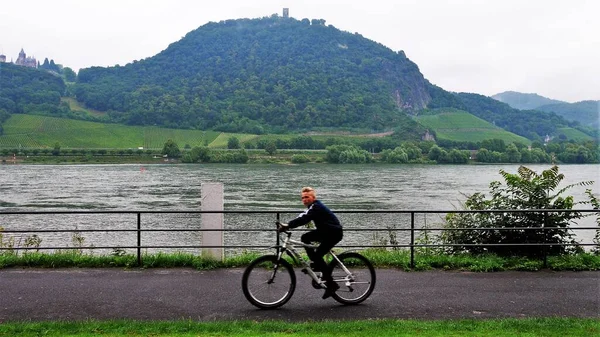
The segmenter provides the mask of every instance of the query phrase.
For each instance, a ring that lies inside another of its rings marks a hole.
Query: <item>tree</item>
[[[490,191],[491,199],[487,199],[483,193],[476,193],[468,197],[464,205],[465,210],[517,210],[517,212],[450,213],[446,217],[445,228],[450,229],[442,234],[441,238],[444,243],[459,244],[448,249],[453,252],[466,251],[472,253],[481,253],[490,252],[503,256],[513,255],[539,257],[546,251],[549,255],[560,255],[570,251],[569,244],[575,243],[568,228],[569,224],[575,219],[582,218],[582,213],[575,211],[549,212],[518,212],[518,210],[558,209],[563,210],[572,210],[575,204],[572,196],[563,197],[563,193],[574,186],[585,186],[593,184],[592,180],[569,185],[555,192],[564,177],[555,166],[539,174],[526,167],[520,166],[517,174],[512,174],[500,169],[500,173],[503,177],[505,185],[498,181],[490,182]],[[542,249],[536,245],[543,243],[556,243],[557,245]],[[460,246],[460,244],[483,244],[489,246]],[[534,245],[509,245],[530,243]],[[504,246],[494,246],[494,244],[504,244]]]
[[[481,146],[491,151],[500,152],[505,152],[506,148],[506,145],[503,139],[488,139],[482,141]]]
[[[229,138],[228,141],[227,145],[228,149],[239,149],[240,147],[240,142],[238,138],[234,136],[233,136]]]
[[[55,156],[56,156],[60,155],[61,147],[59,143],[57,142],[56,142],[52,151],[52,155]]]
[[[64,69],[63,67],[63,75],[66,81],[69,82],[75,82],[77,78],[77,76],[75,72],[70,68],[69,67],[65,67]]]
[[[169,139],[164,145],[162,152],[162,154],[167,156],[169,158],[179,158],[181,154],[181,152],[178,145],[171,139]]]
[[[437,145],[433,145],[430,149],[428,153],[428,159],[436,161],[440,158],[441,155],[443,150],[438,146]]]
[[[277,149],[276,145],[274,141],[269,141],[265,147],[265,151],[270,155],[272,155],[276,153]]]
[[[210,150],[209,148],[204,146],[205,147],[194,147],[190,152],[190,157],[191,161],[189,162],[209,162],[210,160]]]
[[[521,162],[521,154],[515,145],[511,143],[506,148],[506,152],[508,160],[508,162],[513,163],[517,163]]]
[[[381,152],[381,159],[386,162],[389,163],[406,163],[410,160],[407,154],[402,147],[397,147],[393,150],[391,150],[387,149]]]

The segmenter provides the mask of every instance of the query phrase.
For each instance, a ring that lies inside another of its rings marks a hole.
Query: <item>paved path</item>
[[[225,269],[210,271],[198,271],[191,269],[150,269],[146,270],[98,269],[2,269],[0,273],[0,321],[29,320],[65,320],[106,319],[169,320],[188,319],[204,321],[221,320],[259,320],[278,319],[292,321],[335,319],[413,318],[424,319],[537,317],[559,316],[600,318],[600,272],[514,272],[480,273],[432,271],[428,272],[408,272],[386,269],[377,269],[377,286],[371,297],[361,305],[343,307],[332,299],[321,300],[322,292],[311,288],[308,277],[297,272],[299,284],[292,299],[281,308],[274,310],[261,310],[254,307],[244,299],[240,284],[243,269]]]

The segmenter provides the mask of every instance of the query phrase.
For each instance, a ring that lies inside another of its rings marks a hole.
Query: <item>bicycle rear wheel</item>
[[[269,309],[276,308],[286,303],[292,296],[295,290],[296,282],[295,274],[291,265],[286,261],[282,259],[278,261],[276,255],[266,255],[258,258],[249,265],[244,272],[242,280],[242,286],[243,292],[248,301],[254,305],[262,309]]]
[[[331,296],[337,301],[344,304],[357,304],[362,302],[370,296],[374,289],[376,281],[376,277],[375,270],[370,261],[365,257],[357,253],[351,252],[339,254],[338,259],[342,262],[343,266],[338,263],[335,259],[330,264],[333,280],[341,287]]]

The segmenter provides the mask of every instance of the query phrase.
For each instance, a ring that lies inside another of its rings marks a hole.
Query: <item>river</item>
[[[459,210],[466,196],[476,192],[489,193],[489,182],[503,180],[500,169],[516,174],[518,165],[340,165],[318,164],[296,165],[220,164],[96,165],[0,165],[0,211],[79,210],[167,211],[174,210],[200,210],[202,182],[220,182],[224,184],[225,210],[281,210],[297,212],[303,211],[298,190],[303,186],[311,186],[317,189],[318,197],[333,210]],[[6,229],[70,229],[131,228],[135,220],[130,217],[106,215],[98,216],[34,216],[24,222],[22,218],[0,214],[0,225]],[[590,187],[596,196],[600,198],[600,165],[560,165],[560,172],[566,176],[561,186],[584,181],[597,181],[591,186],[570,188],[565,195],[573,195],[576,201],[586,201],[585,189]],[[377,215],[340,213],[345,228],[406,228],[409,223],[408,215],[397,214]],[[193,228],[199,226],[199,215],[182,215],[165,217],[149,214],[143,222],[151,227],[164,228]],[[274,215],[225,215],[225,228],[272,228]],[[198,245],[200,233],[155,233],[142,244]],[[84,234],[86,244],[101,246],[111,244],[134,245],[133,239],[120,233]],[[265,240],[271,240],[273,235],[240,232],[225,234],[226,244],[265,244]],[[347,244],[374,244],[388,240],[387,233],[349,232],[343,242]],[[418,217],[419,226],[433,226],[442,224],[441,215],[429,214]],[[43,244],[68,245],[73,243],[52,234],[42,233]],[[594,231],[578,231],[578,240],[590,242]],[[551,165],[527,165],[539,174]],[[594,226],[593,218],[580,220],[579,226]],[[400,241],[404,243],[406,232],[400,232]],[[294,214],[287,214],[283,220],[291,218]]]

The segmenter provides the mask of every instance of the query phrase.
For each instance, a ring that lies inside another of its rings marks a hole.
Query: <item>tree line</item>
[[[545,144],[535,143],[531,146],[515,143],[506,144],[500,139],[494,139],[481,142],[481,147],[476,151],[455,149],[455,148],[445,149],[430,141],[426,142],[405,142],[383,145],[384,141],[379,144],[384,146],[380,151],[373,152],[373,143],[369,141],[358,141],[354,143],[332,139],[321,141],[314,141],[310,136],[303,136],[288,140],[271,140],[255,142],[261,146],[254,146],[252,142],[241,144],[237,137],[229,137],[228,142],[228,149],[237,151],[225,152],[204,147],[195,147],[188,151],[180,151],[179,146],[171,140],[166,143],[162,153],[171,157],[178,158],[183,157],[182,161],[190,163],[199,162],[248,162],[249,156],[245,150],[256,149],[264,149],[267,154],[272,155],[276,153],[278,149],[326,149],[325,161],[331,163],[351,164],[381,162],[393,164],[412,163],[465,164],[470,162],[489,163],[553,163],[557,162],[582,164],[589,163],[600,163],[600,156],[597,144],[591,141],[581,144],[562,141]],[[298,155],[293,162],[300,163],[309,161],[307,157]],[[293,144],[298,146],[279,147],[282,144]]]

